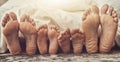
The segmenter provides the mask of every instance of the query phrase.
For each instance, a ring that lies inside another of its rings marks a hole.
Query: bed
[[[60,0],[55,0],[55,2],[48,2],[48,0],[35,0],[37,1],[31,0],[8,0],[7,2],[0,7],[0,19],[1,21],[3,17],[6,13],[10,12],[14,12],[18,15],[17,16],[19,22],[21,16],[24,14],[30,15],[35,21],[37,25],[36,29],[37,28],[39,28],[37,27],[43,24],[53,24],[59,27],[61,31],[62,31],[67,28],[69,28],[73,29],[81,27],[81,25],[82,19],[81,21],[82,14],[84,10],[92,5],[96,5],[100,7],[104,4],[107,3],[110,5],[112,5],[117,11],[119,15],[120,13],[120,2],[116,2],[119,0],[111,1],[113,0],[94,0],[96,1],[92,0],[72,0],[68,2],[68,0],[65,0],[67,1],[63,3],[64,0]],[[5,53],[7,51],[7,47],[3,39],[2,28],[1,26],[0,30],[1,28],[0,36],[1,34],[0,41],[0,53]],[[116,42],[119,47],[120,45],[120,29],[118,25],[118,30],[116,36]],[[60,3],[62,1],[61,5]],[[78,3],[79,1],[80,3],[80,4]],[[57,3],[58,3],[60,4],[56,4]],[[120,26],[120,23],[119,24]]]

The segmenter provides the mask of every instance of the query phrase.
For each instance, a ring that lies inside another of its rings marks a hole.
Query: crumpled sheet
[[[95,1],[91,0],[72,0],[75,2],[71,3],[69,3],[65,6],[63,6],[64,4],[61,6],[55,5],[51,5],[50,7],[50,4],[45,6],[46,1],[44,0],[42,2],[44,3],[37,3],[41,1],[38,0],[34,1],[35,0],[9,0],[8,2],[1,7],[0,8],[0,17],[1,21],[2,19],[5,14],[5,13],[14,12],[17,14],[18,20],[19,21],[20,21],[20,17],[25,14],[28,15],[30,15],[31,19],[32,17],[36,23],[37,26],[36,27],[37,29],[40,25],[45,24],[49,24],[47,25],[53,24],[57,26],[58,26],[61,31],[65,30],[67,28],[74,29],[79,28],[81,27],[82,19],[81,21],[82,13],[85,9],[89,7],[93,4],[95,4]],[[4,53],[7,49],[5,42],[3,41],[2,26],[1,29],[1,35],[0,39],[1,37],[0,46],[0,53]],[[80,4],[77,2],[81,2],[81,5],[77,5]],[[74,5],[70,5],[73,4],[73,3],[78,3]]]

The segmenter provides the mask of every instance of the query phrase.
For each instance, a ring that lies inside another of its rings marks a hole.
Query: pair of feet
[[[99,49],[100,52],[103,53],[109,52],[113,46],[115,42],[115,37],[117,29],[118,21],[117,14],[113,7],[109,7],[106,3],[101,9],[101,11],[99,12],[99,10],[97,6],[93,6],[85,11],[83,14],[83,18],[82,19],[83,21],[82,26],[85,36],[85,43],[86,49],[88,53],[94,53],[98,52],[98,44],[99,44]],[[100,43],[99,43],[98,42],[98,29],[100,25],[101,27],[101,32],[100,39]],[[99,16],[99,14],[100,12],[101,14],[101,16]]]
[[[28,16],[25,15],[21,17],[20,23],[19,24],[15,13],[11,12],[10,13],[5,15],[2,21],[3,30],[4,38],[4,39],[11,54],[16,55],[16,54],[20,54],[22,50],[21,49],[20,43],[19,40],[19,36],[23,35],[22,36],[24,39],[25,37],[26,43],[26,53],[30,55],[33,54],[35,54],[37,48],[36,47],[36,43],[37,31],[35,27],[35,23],[34,23],[33,19],[32,19]],[[20,30],[20,35],[19,33]]]

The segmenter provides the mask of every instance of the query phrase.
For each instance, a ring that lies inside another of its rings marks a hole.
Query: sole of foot
[[[64,54],[65,53],[70,53],[70,29],[66,29],[66,30],[60,33],[58,37],[58,42],[60,47]]]
[[[18,24],[17,18],[15,14],[16,13],[11,12],[10,13],[5,15],[4,19],[2,20],[3,32],[4,36],[6,41],[5,41],[9,50],[11,54],[16,55],[21,53],[21,48],[18,36],[19,26],[19,22]]]
[[[83,44],[85,38],[84,37],[83,31],[82,33],[79,29],[74,29],[72,30],[71,31],[71,37],[72,41],[73,51],[75,54],[78,54],[82,52]]]
[[[20,31],[23,35],[25,37],[26,43],[26,52],[28,55],[32,55],[36,53],[36,49],[38,48],[36,46],[37,42],[37,38],[36,40],[37,36],[37,31],[35,27],[35,23],[33,19],[31,19],[28,15],[24,15],[21,17],[20,24]]]
[[[37,37],[38,35],[37,39],[37,43],[38,49],[41,55],[42,54],[47,54],[48,52],[48,40],[47,42],[48,38],[48,34],[47,36],[48,32],[48,28],[47,25],[41,25],[38,29],[37,35],[38,33]]]
[[[57,27],[54,25],[50,25],[48,29],[48,36],[50,45],[49,46],[49,54],[56,54],[58,51],[58,45],[59,47],[58,43],[58,39],[57,39],[59,34],[59,30],[58,27]]]
[[[110,52],[111,48],[114,46],[115,42],[115,37],[117,29],[118,23],[118,21],[117,14],[113,7],[110,6],[110,7],[106,4],[102,6],[104,7],[101,8],[101,18],[100,22],[101,26],[101,32],[100,41],[100,45],[99,49],[101,53],[105,53]]]
[[[94,5],[95,6],[93,6],[90,8],[89,8],[86,10],[85,11],[83,14],[82,21],[83,19],[82,28],[83,29],[85,36],[85,43],[86,49],[88,53],[94,53],[98,52],[98,29],[100,22],[99,11],[98,7]]]

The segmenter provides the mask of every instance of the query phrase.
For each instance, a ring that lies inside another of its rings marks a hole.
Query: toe
[[[34,21],[31,17],[27,15],[23,15],[20,20],[20,22],[28,22],[32,24],[33,26],[37,26],[36,25]]]
[[[36,26],[36,23],[34,22],[30,23],[34,26]]]
[[[14,12],[10,12],[9,15],[10,18],[11,16],[12,20],[17,20],[17,17],[15,13]]]
[[[48,28],[46,24],[45,23],[42,27],[42,28],[47,29]]]
[[[51,29],[53,28],[53,25],[50,25],[48,26],[50,30]]]
[[[28,17],[28,21],[34,26],[36,26],[35,21],[30,17]]]
[[[59,34],[57,39],[60,40],[62,36],[61,33]]]
[[[28,22],[32,23],[33,21],[33,19],[29,16],[27,14],[27,22]]]
[[[101,8],[101,14],[106,14],[107,11],[109,6],[106,4],[102,6],[104,7]]]
[[[116,18],[118,17],[114,18],[114,20],[117,24],[118,22],[118,18]]]
[[[21,19],[20,17],[20,22],[25,22],[25,21],[27,17],[27,15],[22,15]]]
[[[87,18],[86,17],[84,14],[82,17],[82,21],[83,21]]]
[[[112,13],[114,9],[111,5],[109,8],[109,15],[112,15]]]
[[[91,12],[91,8],[89,8],[85,11],[87,11],[87,15],[89,15]]]
[[[93,5],[91,9],[91,11],[93,11],[95,13],[99,14],[99,8],[95,5]]]
[[[29,15],[28,17],[28,22],[32,23],[33,21],[31,17]]]
[[[84,11],[82,18],[83,22],[85,20],[87,15],[88,15],[88,11],[86,11],[88,10]]]
[[[112,16],[115,22],[118,23],[118,19],[116,11],[113,10],[112,12]]]
[[[114,19],[116,16],[117,18],[117,13],[116,13],[112,15]]]
[[[43,29],[47,29],[47,25],[45,24],[43,25],[41,25],[38,29],[38,30]]]
[[[2,22],[2,23],[3,28],[6,24],[8,20],[9,22],[9,16],[10,15],[6,14],[3,19]]]
[[[112,11],[112,15],[113,17],[117,17],[117,15],[116,11]]]
[[[57,31],[58,31],[58,27],[56,26],[52,27]]]
[[[64,36],[64,32],[61,32],[58,37],[58,40],[61,41],[63,40]]]
[[[55,29],[55,26],[53,25],[49,26],[52,28],[50,29]]]
[[[90,14],[90,8],[88,9],[86,9],[83,14],[82,19],[83,22],[86,18],[86,16]]]
[[[71,31],[71,35],[75,34],[75,33],[79,32],[79,29],[74,29],[72,30]]]
[[[70,29],[68,28],[64,31],[64,34],[67,34],[65,35],[70,34]]]
[[[54,30],[52,31],[57,31],[58,28],[54,25],[49,25],[49,29]]]

